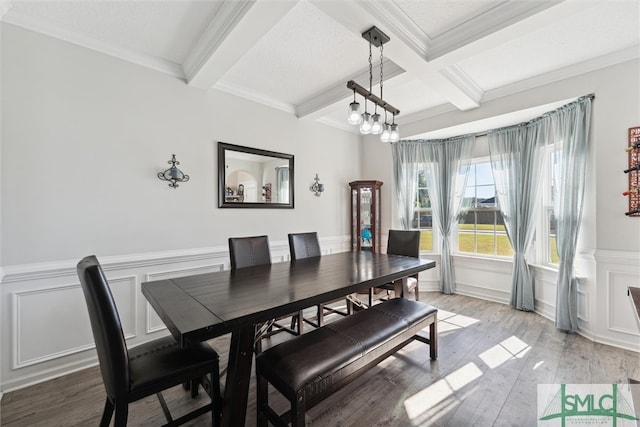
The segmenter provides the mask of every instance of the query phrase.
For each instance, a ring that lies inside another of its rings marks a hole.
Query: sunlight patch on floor
[[[412,421],[422,416],[425,412],[430,410],[442,401],[453,395],[454,393],[481,376],[482,372],[472,361],[448,375],[444,378],[439,380],[405,400],[404,405],[408,416]]]
[[[438,333],[442,333],[459,329],[467,327],[480,321],[477,319],[447,311],[443,310],[438,310]]]
[[[509,360],[517,358],[522,358],[531,348],[530,346],[515,336],[508,337],[509,338],[494,346],[479,355],[480,358],[489,368],[494,369]]]

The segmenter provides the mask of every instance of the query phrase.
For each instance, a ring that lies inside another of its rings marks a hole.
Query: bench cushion
[[[256,370],[285,395],[290,398],[300,391],[304,392],[305,400],[310,401],[329,394],[345,379],[413,337],[420,330],[433,321],[432,315],[438,312],[436,308],[422,302],[396,298],[371,307],[275,346],[263,352],[256,357]]]

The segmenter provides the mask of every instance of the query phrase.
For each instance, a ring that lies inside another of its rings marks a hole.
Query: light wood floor
[[[414,342],[320,404],[307,412],[307,425],[324,426],[536,426],[537,384],[612,383],[627,382],[628,377],[640,379],[640,354],[594,343],[578,335],[558,332],[551,322],[533,313],[520,312],[504,305],[462,296],[424,292],[421,299],[439,308],[439,359],[430,362],[428,348],[422,343]],[[98,425],[104,402],[104,391],[97,367],[6,394],[1,400],[0,424],[4,427],[27,426],[87,426]],[[131,404],[129,426],[161,425],[164,421],[158,400],[154,397]],[[181,388],[177,387],[164,394],[171,410],[176,415],[209,398],[202,392],[194,403]],[[255,388],[252,380],[246,425],[255,426]],[[225,365],[229,338],[222,337],[212,341]],[[274,390],[270,398],[280,409],[287,406]],[[188,425],[194,426],[209,426],[211,420],[205,417]]]

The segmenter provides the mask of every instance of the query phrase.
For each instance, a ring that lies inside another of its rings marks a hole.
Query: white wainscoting
[[[77,277],[74,261],[5,267],[0,287],[1,365],[1,391],[6,392],[91,366],[97,363],[86,307]],[[142,282],[221,270],[229,267],[227,246],[179,251],[109,257],[99,257],[113,290],[129,345],[133,346],[168,333],[165,327],[139,291]],[[640,336],[626,292],[628,285],[640,286],[640,253],[601,251],[593,254],[582,254],[579,290],[579,327],[582,335],[599,342],[640,352]],[[457,293],[508,304],[511,284],[511,260],[484,259],[454,255],[457,283]],[[536,312],[553,320],[555,316],[556,272],[549,269],[534,267]],[[436,267],[420,274],[421,291],[439,290],[440,255],[424,253],[421,257],[436,260]],[[349,251],[349,236],[321,238],[322,254]],[[273,262],[289,260],[288,242],[271,242]]]
[[[1,364],[0,389],[5,392],[31,385],[97,364],[94,343],[85,302],[76,272],[76,260],[5,267],[0,287]],[[118,308],[128,346],[134,346],[169,333],[165,326],[140,292],[142,282],[218,271],[229,268],[228,246],[179,251],[106,257],[98,256],[107,277]],[[337,236],[319,239],[323,254],[327,254],[349,250],[349,236]],[[288,241],[274,241],[269,243],[273,262],[289,261]]]

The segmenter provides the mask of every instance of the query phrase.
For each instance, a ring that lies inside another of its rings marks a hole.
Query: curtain
[[[275,167],[276,175],[276,192],[277,200],[274,202],[281,203],[289,203],[289,168],[285,166],[285,167]]]
[[[440,271],[441,275],[440,284],[441,291],[446,294],[455,293],[455,274],[450,245],[452,231],[457,221],[463,198],[470,164],[473,145],[475,141],[475,135],[443,140],[432,140],[424,141],[418,145],[420,163],[426,163],[427,167],[426,173],[427,185],[432,207],[434,225],[439,229],[442,245]]]
[[[534,309],[533,279],[525,255],[533,240],[538,201],[538,190],[544,153],[544,147],[548,141],[550,132],[550,117],[544,116],[524,125],[514,126],[489,132],[488,136],[490,157],[496,190],[497,201],[503,216],[507,235],[514,251],[512,276],[511,305],[518,310],[530,311]]]
[[[555,324],[556,328],[574,333],[577,329],[577,281],[574,270],[575,250],[577,243],[584,202],[583,198],[585,187],[589,132],[592,100],[592,96],[588,96],[561,108],[552,116],[552,123],[556,147],[560,156],[556,171],[559,183],[555,197],[554,212],[557,221],[556,230],[556,238],[560,263],[558,275]]]
[[[414,141],[402,141],[400,142],[391,143],[393,163],[393,170],[395,182],[395,192],[398,215],[399,215],[403,229],[408,231],[412,226],[412,222],[414,214],[418,172],[419,167],[418,150],[417,150],[419,143]]]

